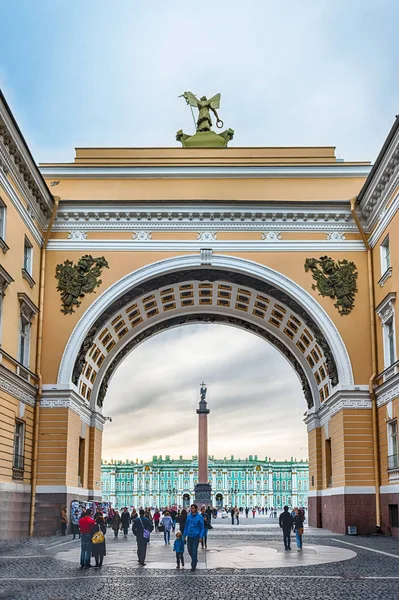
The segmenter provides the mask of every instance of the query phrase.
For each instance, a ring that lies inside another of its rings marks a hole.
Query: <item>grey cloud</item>
[[[195,411],[199,398],[199,384],[204,378],[208,385],[208,400],[211,410],[209,426],[209,449],[216,456],[257,454],[284,457],[294,454],[306,455],[306,431],[302,421],[305,404],[299,383],[290,365],[268,344],[252,334],[229,327],[193,325],[169,331],[155,337],[138,347],[121,365],[113,378],[105,404],[105,412],[114,418],[112,425],[108,425],[104,439],[104,457],[127,457],[149,458],[154,454],[165,454],[190,456],[197,453],[197,418]]]

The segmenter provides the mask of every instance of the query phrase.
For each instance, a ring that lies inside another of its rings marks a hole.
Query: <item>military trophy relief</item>
[[[216,127],[220,130],[224,126],[223,122],[220,118],[217,111],[220,107],[220,103],[221,93],[217,94],[208,100],[205,95],[198,99],[192,92],[186,91],[179,97],[184,97],[188,106],[190,106],[196,131],[195,135],[188,135],[179,130],[176,135],[176,140],[180,142],[184,148],[194,147],[197,148],[222,148],[227,147],[228,142],[234,137],[234,130],[230,128],[219,134],[212,130],[212,124],[211,111],[216,118]],[[194,116],[193,107],[199,111],[197,121]]]
[[[323,256],[318,259],[314,258],[307,258],[304,266],[305,272],[312,271],[312,277],[317,282],[311,286],[313,290],[318,290],[319,295],[336,300],[334,306],[338,311],[341,316],[349,315],[354,307],[355,296],[358,291],[356,281],[357,283],[358,273],[356,265],[352,262],[345,259],[341,261],[334,261],[331,257]]]
[[[85,255],[79,259],[76,265],[71,261],[67,260],[63,263],[56,266],[56,270],[55,277],[58,281],[57,290],[60,292],[62,305],[61,312],[66,315],[74,313],[81,304],[80,298],[84,298],[85,294],[93,293],[101,285],[102,281],[100,277],[104,268],[109,268],[108,262],[104,257],[94,258],[90,255]]]

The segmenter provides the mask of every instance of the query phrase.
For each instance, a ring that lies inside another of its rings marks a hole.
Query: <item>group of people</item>
[[[302,538],[304,531],[304,524],[305,516],[303,510],[296,508],[290,512],[288,506],[284,506],[283,511],[279,517],[279,525],[283,532],[284,547],[286,551],[291,551],[291,532],[295,532],[297,547],[298,552],[302,551]]]
[[[137,554],[139,565],[145,566],[147,547],[153,530],[159,532],[163,531],[165,545],[170,545],[170,539],[171,531],[175,532],[177,522],[179,526],[173,545],[173,550],[176,554],[177,570],[185,566],[184,557],[185,545],[191,558],[191,571],[195,571],[198,563],[198,549],[200,542],[203,549],[207,548],[208,529],[212,528],[211,524],[212,510],[203,506],[199,512],[197,504],[192,504],[188,513],[185,508],[178,512],[174,509],[165,509],[162,514],[157,508],[152,516],[150,509],[140,509],[138,513],[134,509],[130,515],[126,506],[121,512],[114,510],[105,517],[99,510],[93,515],[92,509],[88,508],[80,516],[76,510],[72,516],[73,540],[78,535],[81,540],[80,569],[86,569],[91,567],[91,558],[95,559],[95,567],[101,568],[106,554],[106,545],[105,538],[108,521],[116,538],[121,529],[125,537],[127,537],[130,524],[137,543]],[[66,508],[61,511],[61,519],[66,518]],[[61,529],[66,531],[66,526]]]

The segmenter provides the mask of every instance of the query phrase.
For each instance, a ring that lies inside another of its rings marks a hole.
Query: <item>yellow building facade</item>
[[[0,493],[11,512],[20,501],[28,507],[26,521],[19,522],[20,534],[50,535],[59,529],[59,509],[74,499],[100,499],[101,444],[109,381],[123,358],[144,340],[165,329],[195,322],[225,323],[247,329],[274,345],[290,362],[302,383],[309,440],[309,523],[343,533],[350,524],[362,532],[398,533],[399,474],[397,436],[399,377],[397,370],[395,313],[397,244],[399,173],[399,120],[395,123],[374,166],[337,160],[332,147],[300,148],[79,148],[72,163],[36,165],[17,162],[12,145],[25,144],[6,104],[2,98],[0,129],[1,172],[2,241],[10,247],[0,258],[0,277],[3,282],[0,399],[2,404]],[[22,316],[30,317],[29,382],[21,352]],[[28,205],[22,190],[29,187],[28,173],[36,183],[36,214],[28,217],[18,204]],[[25,237],[31,245],[31,282],[24,273]],[[17,535],[10,525],[0,535]],[[18,456],[24,458],[24,468],[17,470]]]

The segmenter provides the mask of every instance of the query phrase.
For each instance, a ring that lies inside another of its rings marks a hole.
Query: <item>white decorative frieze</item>
[[[136,231],[138,232],[133,232],[132,237],[133,240],[136,241],[144,242],[146,241],[150,241],[152,238],[151,232],[145,231]]]
[[[80,230],[74,230],[70,232],[69,231],[68,238],[70,240],[78,240],[76,241],[86,240],[88,236],[87,237],[87,232]]]
[[[336,242],[346,241],[345,233],[336,231],[332,231],[327,233],[327,238],[326,236],[327,241]]]
[[[280,232],[272,231],[266,231],[268,232],[263,232],[261,238],[262,240],[267,241],[273,242],[278,241],[282,239],[282,236]]]
[[[204,242],[212,242],[217,240],[217,234],[216,232],[206,231],[202,231],[204,232],[199,232],[197,236],[197,240]]]
[[[0,364],[0,389],[22,402],[29,405],[34,406],[36,399],[36,389],[28,383],[20,379],[16,374],[11,372]]]

